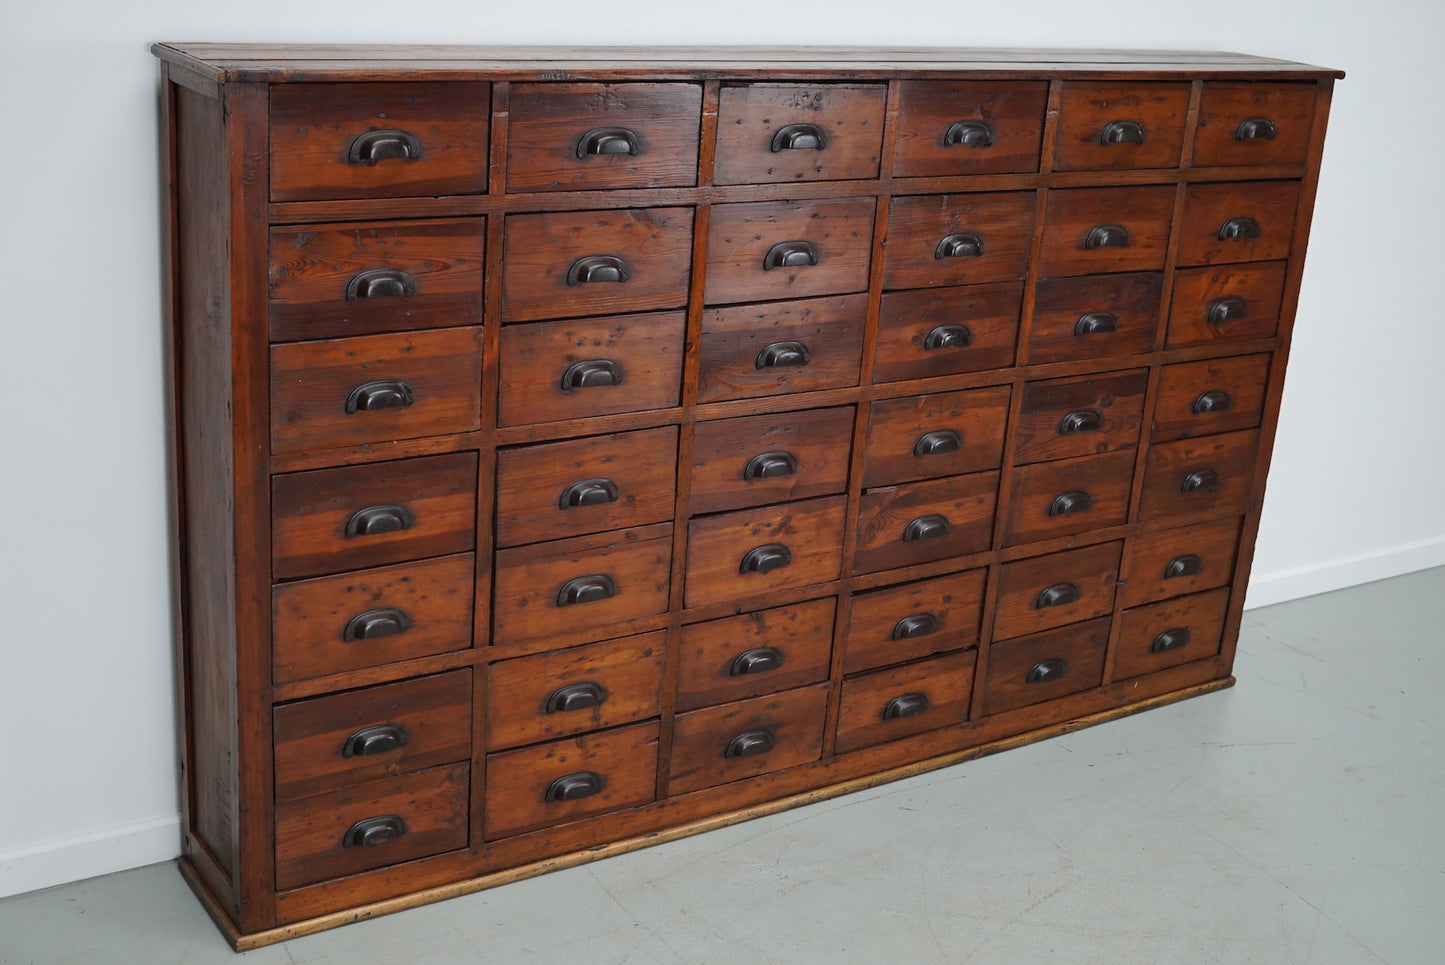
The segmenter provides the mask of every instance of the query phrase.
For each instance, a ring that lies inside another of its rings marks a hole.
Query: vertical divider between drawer
[[[504,196],[506,191],[506,169],[508,133],[510,83],[506,81],[495,81],[491,87],[491,108],[488,185],[488,194],[496,199]]]

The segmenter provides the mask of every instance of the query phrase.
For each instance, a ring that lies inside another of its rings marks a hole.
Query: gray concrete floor
[[[1445,963],[1445,646],[1445,567],[1245,614],[1236,688],[927,775],[605,861],[234,956],[170,864],[147,867],[0,902],[0,963],[274,963],[367,965],[451,963],[962,963],[1417,963]]]

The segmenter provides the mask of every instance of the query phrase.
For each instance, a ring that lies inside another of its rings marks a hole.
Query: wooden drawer
[[[269,313],[271,340],[283,341],[482,324],[485,219],[474,218],[442,221],[392,221],[271,228],[269,251]]]
[[[282,584],[273,589],[272,623],[274,680],[279,684],[387,664],[443,652],[467,649],[472,645],[475,559],[471,552],[440,558]]]
[[[1245,82],[1204,82],[1193,149],[1193,166],[1303,164],[1307,157],[1317,91],[1315,84],[1265,84]]]
[[[1271,354],[1260,354],[1165,365],[1161,371],[1153,422],[1152,440],[1160,441],[1254,427],[1260,423],[1268,381]]]
[[[703,403],[853,386],[858,384],[867,295],[861,294],[710,309],[703,313],[697,397]]]
[[[411,197],[481,193],[487,191],[490,85],[464,82],[410,83],[323,83],[281,84],[270,87],[270,191],[273,202],[381,197]]]
[[[903,81],[898,84],[899,95],[893,177],[936,177],[1037,172],[1048,84],[1040,82]]]
[[[1190,345],[1272,337],[1276,332],[1285,281],[1286,262],[1273,262],[1255,265],[1231,265],[1180,270],[1176,273],[1169,319],[1167,346],[1171,348]]]
[[[865,573],[905,566],[987,550],[990,546],[998,495],[999,473],[988,472],[913,483],[867,491],[862,496],[858,516],[853,573]]]
[[[477,453],[468,452],[274,476],[271,485],[272,541],[272,574],[277,581],[472,550],[475,542],[475,513],[477,474]]]
[[[506,216],[502,281],[502,318],[508,322],[677,308],[686,304],[692,242],[693,210],[690,206],[510,215]]]
[[[1109,614],[1113,608],[1123,543],[1117,541],[1003,564],[998,585],[993,637],[997,641]]]
[[[1174,168],[1180,164],[1190,96],[1189,83],[1139,84],[1098,84],[1085,81],[1068,81],[1062,84],[1057,139],[1052,169],[1057,171]]]
[[[1139,437],[1144,397],[1148,379],[1147,369],[1128,372],[1026,383],[1023,391],[1014,452],[1015,465],[1135,448]]]
[[[468,839],[469,765],[457,764],[352,786],[318,796],[280,803],[276,807],[275,848],[275,886],[280,891],[467,847]]]
[[[985,569],[975,570],[854,594],[842,643],[844,649],[843,672],[849,674],[975,645],[979,636],[979,626],[985,587]]]
[[[716,205],[711,209],[704,300],[708,305],[794,298],[867,290],[876,202],[871,198],[808,201],[778,201]]]
[[[871,407],[863,467],[864,489],[919,479],[964,474],[998,467],[1001,463],[1010,392],[1008,386],[892,399],[874,403]]]
[[[843,753],[960,723],[968,718],[977,652],[970,650],[846,679],[842,684],[835,747],[835,753]]]
[[[884,246],[884,289],[905,289],[1021,280],[1025,274],[1035,219],[1036,194],[1030,190],[1013,192],[896,197],[890,201],[888,231]]]
[[[1164,601],[1124,612],[1113,674],[1113,680],[1120,680],[1215,656],[1219,652],[1230,592],[1226,586],[1208,592]]]
[[[275,752],[275,793],[278,801],[309,796],[343,786],[471,759],[472,671],[463,669],[445,673],[304,700],[279,706],[273,712]]]
[[[1147,456],[1139,518],[1146,521],[1182,514],[1209,513],[1216,515],[1236,515],[1244,512],[1249,502],[1259,438],[1257,429],[1151,445]]]
[[[1016,640],[996,643],[990,647],[985,684],[984,715],[997,714],[1091,689],[1101,685],[1111,620],[1107,617],[1076,625],[1063,627]]]
[[[1147,272],[1059,278],[1039,280],[1036,290],[1028,352],[1029,364],[1113,357],[1153,351],[1160,315],[1163,274]]]
[[[885,85],[811,85],[759,83],[723,86],[719,95],[714,183],[718,185],[873,178],[878,177],[886,93]]]
[[[470,327],[275,345],[270,352],[271,446],[273,453],[296,452],[478,430],[481,425],[482,328]]]
[[[675,312],[506,326],[501,331],[499,424],[506,426],[578,419],[601,415],[666,408],[679,404],[685,325],[684,313]]]
[[[659,723],[650,722],[505,752],[488,754],[483,836],[490,840],[650,803],[656,794]]]
[[[558,634],[573,633],[667,611],[670,580],[672,529],[671,523],[499,550],[495,558],[494,627],[493,642],[499,644],[542,639]]]
[[[1279,260],[1290,254],[1300,187],[1297,181],[1258,182],[1188,185],[1179,233],[1178,265],[1185,266]]]
[[[689,524],[685,594],[686,606],[694,607],[734,600],[784,588],[829,582],[839,577],[846,497],[840,495],[694,519]]]
[[[514,84],[510,87],[507,136],[507,188],[508,192],[684,187],[696,185],[701,99],[701,85],[684,83],[547,83],[543,84]]]
[[[1004,539],[1004,545],[1014,545],[1059,536],[1081,533],[1126,522],[1135,460],[1134,450],[1116,452],[1018,467],[1012,477]]]
[[[854,419],[853,406],[699,422],[695,429],[689,511],[695,515],[838,493],[846,489]]]
[[[549,653],[538,654],[494,663],[487,668],[487,748],[495,750],[564,737],[659,716],[665,657],[665,630]]]
[[[872,380],[876,383],[941,376],[1008,367],[1014,363],[1023,288],[1013,283],[985,286],[971,286],[886,293],[880,307]]]
[[[1074,275],[1104,272],[1161,270],[1165,260],[1175,196],[1174,186],[1123,187],[1053,189],[1049,190],[1039,267],[1040,275]]]
[[[1178,528],[1144,531],[1128,540],[1122,577],[1122,601],[1126,608],[1175,596],[1207,590],[1228,583],[1233,573],[1242,520],[1236,517]]]
[[[829,670],[836,598],[829,598],[753,612],[682,627],[677,682],[676,708],[680,711],[766,694],[826,680]]]
[[[669,795],[683,794],[816,761],[821,753],[829,684],[823,683],[814,686],[678,714],[675,718],[668,787]]]
[[[669,521],[674,514],[678,427],[664,426],[659,428],[499,450],[497,458],[496,546],[504,547]]]

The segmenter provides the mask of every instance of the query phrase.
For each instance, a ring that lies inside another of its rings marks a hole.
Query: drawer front
[[[1030,191],[901,197],[890,200],[888,234],[884,246],[884,289],[905,289],[1021,280],[1025,275],[1036,210],[1036,194]]]
[[[836,753],[843,753],[960,723],[967,719],[972,692],[976,652],[969,650],[895,668],[878,671],[846,679],[842,684],[835,747]]]
[[[903,81],[898,84],[899,97],[893,177],[936,177],[1037,172],[1048,84],[1044,82]]]
[[[670,523],[497,551],[495,564],[494,644],[535,640],[666,612],[668,605],[672,540]]]
[[[1009,284],[996,286],[972,286],[886,293],[881,300],[872,378],[875,383],[933,377],[1008,367],[1014,363],[1022,297],[1022,287]]]
[[[471,670],[461,670],[299,701],[277,707],[273,712],[275,753],[275,792],[278,800],[305,797],[346,785],[393,776],[437,765],[471,759]]]
[[[867,294],[709,309],[703,314],[697,401],[704,403],[853,386],[858,385]]]
[[[468,817],[469,767],[463,763],[420,771],[409,775],[350,786],[323,795],[279,803],[276,808],[275,885],[279,891],[463,848],[468,845]]]
[[[859,509],[853,573],[863,573],[912,565],[986,550],[990,547],[1000,474],[987,472],[875,489],[863,493]]]
[[[443,652],[467,649],[472,645],[475,560],[471,552],[441,558],[283,584],[273,589],[273,670],[277,684],[382,665]]]
[[[1089,531],[1126,522],[1135,460],[1134,450],[1036,464],[1017,468],[1012,478],[1004,543],[1010,545]]]
[[[659,715],[665,656],[665,630],[551,653],[527,656],[491,664],[487,670],[487,746],[490,751],[565,737],[642,720]]]
[[[1152,445],[1147,456],[1139,519],[1147,521],[1182,514],[1206,512],[1217,515],[1235,515],[1243,513],[1248,506],[1259,439],[1258,430],[1180,440]]]
[[[824,684],[678,714],[675,720],[669,772],[669,795],[678,795],[801,765],[820,759],[829,684]]]
[[[507,136],[507,191],[512,192],[678,187],[695,186],[701,109],[701,87],[695,84],[599,83],[551,83],[543,84],[514,84],[510,87]]]
[[[507,426],[556,421],[565,421],[601,415],[666,408],[679,404],[686,316],[677,312],[506,326],[501,331],[499,424]]]
[[[496,546],[506,547],[668,521],[674,513],[678,430],[674,425],[659,428],[499,450],[497,460]]]
[[[487,190],[490,89],[486,83],[445,82],[441,83],[339,83],[281,84],[270,87],[270,189],[273,202],[381,197],[410,197],[482,193]]]
[[[1007,386],[884,400],[871,405],[863,469],[863,488],[934,477],[949,476],[996,468],[1001,465],[1010,391]]]
[[[272,478],[272,569],[274,579],[289,579],[466,551],[474,549],[477,466],[476,452],[445,455],[279,475]]]
[[[1274,262],[1256,265],[1231,265],[1180,270],[1176,273],[1168,327],[1167,345],[1171,348],[1190,345],[1272,337],[1276,332],[1285,282],[1286,262]]]
[[[1193,150],[1193,166],[1198,167],[1217,165],[1303,164],[1307,158],[1317,87],[1313,84],[1275,84],[1206,82],[1203,86]]]
[[[685,597],[689,608],[747,597],[783,588],[830,582],[839,576],[846,497],[835,496],[695,519],[690,522]]]
[[[849,406],[696,423],[689,509],[695,515],[839,493],[846,489],[855,409]]]
[[[1160,441],[1254,427],[1260,423],[1268,381],[1271,354],[1259,354],[1168,365],[1162,367],[1154,415],[1152,440]]]
[[[659,724],[652,722],[500,753],[488,755],[485,800],[484,837],[490,840],[650,803],[655,799]]]
[[[1227,584],[1233,572],[1242,520],[1237,517],[1190,526],[1142,532],[1128,541],[1124,564],[1122,597],[1124,607],[1132,607],[1170,597],[1198,592]]]
[[[723,87],[719,95],[714,183],[718,185],[876,178],[879,173],[886,89],[884,85],[843,85],[747,84]]]
[[[993,633],[994,640],[1019,636],[1109,614],[1113,608],[1122,547],[1119,541],[1006,563],[1001,568]]]
[[[1229,588],[1223,587],[1205,593],[1168,600],[1124,612],[1112,679],[1120,680],[1215,656],[1220,650],[1229,597]]]
[[[773,300],[864,291],[867,287],[876,204],[872,198],[807,201],[779,201],[717,205],[711,209],[704,299],[708,305]]]
[[[481,324],[483,308],[484,218],[441,221],[401,221],[280,227],[271,229],[269,249],[269,316],[272,341],[286,341]]]
[[[1165,260],[1175,196],[1174,186],[1145,186],[1139,187],[1050,189],[1048,197],[1039,268],[1041,275],[1069,275],[1126,271],[1151,271],[1161,269]]]
[[[512,215],[506,217],[503,268],[502,318],[508,322],[677,308],[686,304],[692,241],[693,208],[672,207]]]
[[[272,453],[295,452],[479,430],[481,423],[482,328],[471,327],[274,345],[270,352]]]
[[[753,612],[682,627],[675,707],[680,711],[767,694],[826,680],[829,670],[836,600],[831,597],[804,603]]]
[[[1148,374],[1145,369],[1123,373],[1026,383],[1023,391],[1013,460],[1016,465],[1133,448],[1137,445]]]
[[[977,644],[987,571],[978,569],[853,595],[847,628],[843,640],[844,655],[843,672],[847,675]]]
[[[1053,165],[1055,171],[1175,168],[1180,163],[1190,95],[1189,83],[1140,84],[1098,84],[1070,80],[1062,85],[1058,134]]]
[[[1122,356],[1153,351],[1160,318],[1163,274],[1153,272],[1042,279],[1037,284],[1027,360],[1032,364]]]
[[[1111,619],[1103,618],[1072,626],[1067,626],[1012,641],[996,643],[990,648],[985,686],[984,715],[997,714],[1091,689],[1101,685]]]
[[[1279,260],[1290,254],[1300,187],[1296,181],[1259,182],[1188,185],[1180,232],[1178,264],[1184,266]]]

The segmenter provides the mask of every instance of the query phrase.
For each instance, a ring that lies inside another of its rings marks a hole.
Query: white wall
[[[49,0],[0,6],[0,370],[0,854],[0,895],[172,857],[178,850],[171,655],[169,635],[157,215],[156,68],[146,49],[151,40],[553,43],[787,43],[1184,48],[1236,50],[1343,68],[1351,74],[1337,89],[1290,377],[1250,600],[1256,605],[1445,562],[1445,500],[1439,496],[1445,440],[1436,367],[1445,356],[1435,271],[1445,257],[1439,164],[1445,153],[1443,130],[1429,105],[1445,16],[1439,0],[1218,0],[1206,5],[1153,0],[1011,0],[1005,3],[730,0],[722,5],[557,0],[535,4],[434,0],[260,0],[226,5],[183,0]]]

